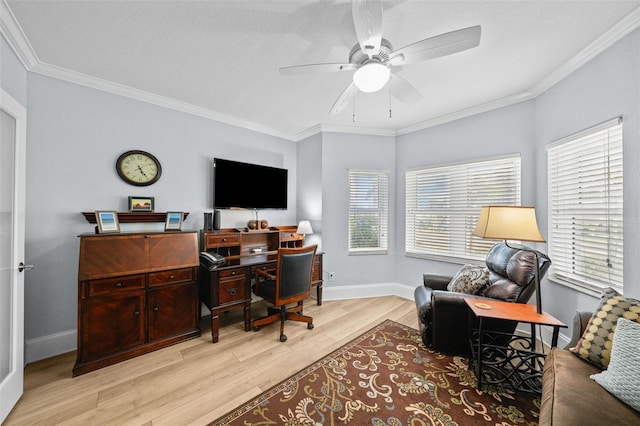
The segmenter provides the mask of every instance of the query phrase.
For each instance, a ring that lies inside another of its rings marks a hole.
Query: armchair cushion
[[[489,269],[486,267],[466,264],[456,273],[447,286],[447,290],[451,292],[457,292],[469,294],[476,294],[489,283]]]

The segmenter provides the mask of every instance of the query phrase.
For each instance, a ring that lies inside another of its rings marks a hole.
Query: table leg
[[[219,338],[219,310],[215,309],[211,311],[211,327],[212,343],[217,343]]]
[[[482,374],[482,361],[483,339],[483,318],[481,317],[478,324],[478,337],[477,350],[476,369],[477,385],[477,389],[481,390]]]
[[[553,329],[553,333],[552,338],[551,347],[553,347],[557,346],[558,337],[559,333],[559,326],[554,326]]]

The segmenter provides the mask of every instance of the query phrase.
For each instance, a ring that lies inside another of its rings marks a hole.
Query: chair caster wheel
[[[253,331],[257,331],[256,332],[260,330],[260,327],[258,326],[253,326]]]
[[[313,329],[314,327],[315,326],[311,323],[308,323],[307,326],[308,329]]]
[[[280,337],[280,341],[283,342],[285,342],[287,340],[287,336],[285,335],[281,335]]]

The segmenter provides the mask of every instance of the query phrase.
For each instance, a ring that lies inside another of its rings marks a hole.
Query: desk
[[[483,381],[493,385],[506,385],[515,390],[540,394],[542,378],[542,368],[546,354],[536,351],[536,325],[545,325],[553,327],[551,347],[556,347],[560,327],[568,327],[563,323],[546,312],[538,314],[535,306],[527,304],[470,298],[465,298],[471,314],[478,319],[478,330],[470,330],[470,341],[471,349],[470,366],[474,364],[477,381],[477,388],[480,389]],[[531,324],[531,336],[506,335],[506,334],[484,329],[483,324],[486,319],[514,321]],[[471,328],[474,322],[470,320]]]
[[[275,270],[277,259],[277,254],[242,256],[228,260],[226,264],[210,270],[201,265],[198,282],[200,300],[211,312],[211,326],[212,344],[219,341],[219,317],[222,312],[242,308],[244,312],[244,325],[245,331],[251,331],[251,285],[256,269],[269,270]],[[316,288],[318,306],[322,304],[322,253],[316,253],[312,273],[312,287]]]

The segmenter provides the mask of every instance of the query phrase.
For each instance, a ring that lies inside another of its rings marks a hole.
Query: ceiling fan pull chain
[[[389,93],[388,91],[389,99],[389,117],[390,119],[392,118],[392,114],[391,97],[391,83],[388,84],[389,88]]]
[[[353,101],[352,103],[353,107],[352,122],[356,123],[356,90],[354,86],[353,93]]]

